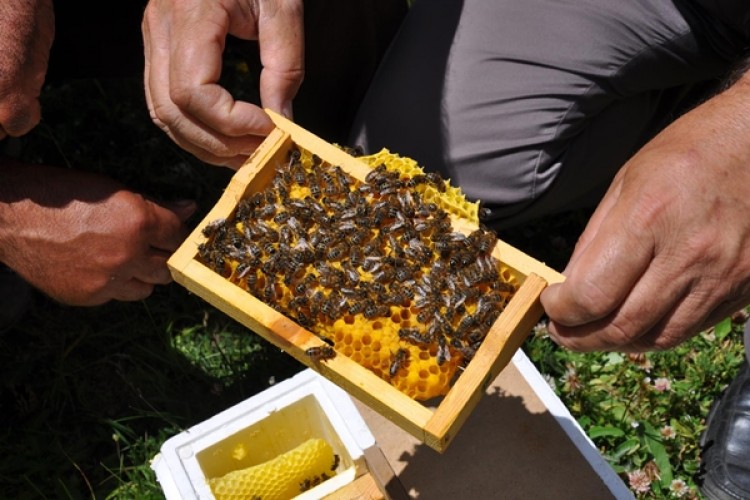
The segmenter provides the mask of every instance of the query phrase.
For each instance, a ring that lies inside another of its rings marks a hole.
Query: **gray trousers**
[[[659,130],[725,76],[741,56],[733,44],[726,44],[727,29],[688,0],[416,0],[386,55],[358,113],[349,143],[362,145],[370,153],[383,147],[413,158],[429,170],[435,170],[463,189],[470,199],[480,199],[491,212],[485,223],[499,230],[539,217],[596,204],[623,163]]]

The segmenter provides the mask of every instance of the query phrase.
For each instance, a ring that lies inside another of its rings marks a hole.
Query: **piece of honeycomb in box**
[[[477,205],[467,202],[460,191],[435,174],[427,174],[412,161],[384,151],[364,159],[372,168],[363,183],[301,148],[293,148],[286,161],[278,165],[269,187],[240,201],[233,218],[213,221],[202,230],[208,241],[199,247],[199,256],[205,264],[330,343],[331,347],[312,348],[308,354],[318,362],[340,353],[351,358],[416,400],[425,400],[445,394],[459,371],[472,357],[484,337],[517,288],[512,274],[491,256],[497,236],[482,227],[467,235],[452,230],[450,214],[476,221]]]
[[[338,466],[338,457],[334,453],[332,448],[325,440],[317,438],[307,440],[295,448],[264,463],[230,472],[218,478],[210,478],[208,482],[216,500],[239,500],[252,499],[275,500],[288,500],[316,486],[336,474],[335,470]]]

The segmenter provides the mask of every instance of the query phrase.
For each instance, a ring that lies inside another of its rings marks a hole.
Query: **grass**
[[[11,498],[162,498],[162,493],[148,464],[165,439],[299,371],[302,365],[175,284],[158,288],[148,300],[132,303],[112,303],[96,308],[67,308],[38,295],[35,307],[22,322],[0,336],[0,430],[0,497]],[[617,354],[578,354],[558,349],[547,337],[542,323],[526,343],[526,351],[623,479],[639,470],[649,477],[648,489],[638,495],[643,498],[666,498],[674,496],[671,479],[682,479],[695,497],[693,476],[699,464],[697,443],[710,404],[732,377],[743,356],[739,322],[728,320],[672,351],[633,358]],[[139,79],[108,81],[84,80],[47,88],[44,97],[44,122],[22,141],[22,154],[25,159],[103,172],[157,198],[195,198],[201,207],[193,224],[217,201],[232,172],[204,165],[179,149],[149,121]],[[558,269],[562,268],[587,217],[578,213],[545,221],[501,236],[507,241]]]

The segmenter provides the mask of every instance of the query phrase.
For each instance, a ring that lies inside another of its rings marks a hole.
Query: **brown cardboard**
[[[577,448],[515,365],[511,362],[489,387],[449,449],[442,454],[437,453],[365,405],[355,401],[377,442],[405,489],[412,498],[431,499],[443,498],[496,499],[606,499],[615,498],[600,476]]]

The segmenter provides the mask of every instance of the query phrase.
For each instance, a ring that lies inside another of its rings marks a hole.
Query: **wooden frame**
[[[317,336],[202,264],[197,258],[199,244],[206,241],[201,229],[211,221],[232,216],[239,202],[245,195],[265,188],[275,173],[274,165],[283,162],[290,147],[294,144],[316,154],[328,163],[339,166],[357,179],[363,180],[370,169],[367,165],[281,116],[268,111],[277,126],[234,176],[219,201],[168,261],[169,268],[177,282],[303,363],[315,370],[435,450],[443,452],[478,402],[486,388],[509,362],[543,313],[538,297],[547,284],[562,281],[562,275],[499,239],[492,254],[513,273],[521,286],[494,324],[471,362],[436,408],[432,409],[414,400],[354,361],[344,356],[338,356],[324,363],[315,363],[304,353],[307,348],[325,344]],[[453,218],[453,228],[468,234],[477,226],[466,220]]]

